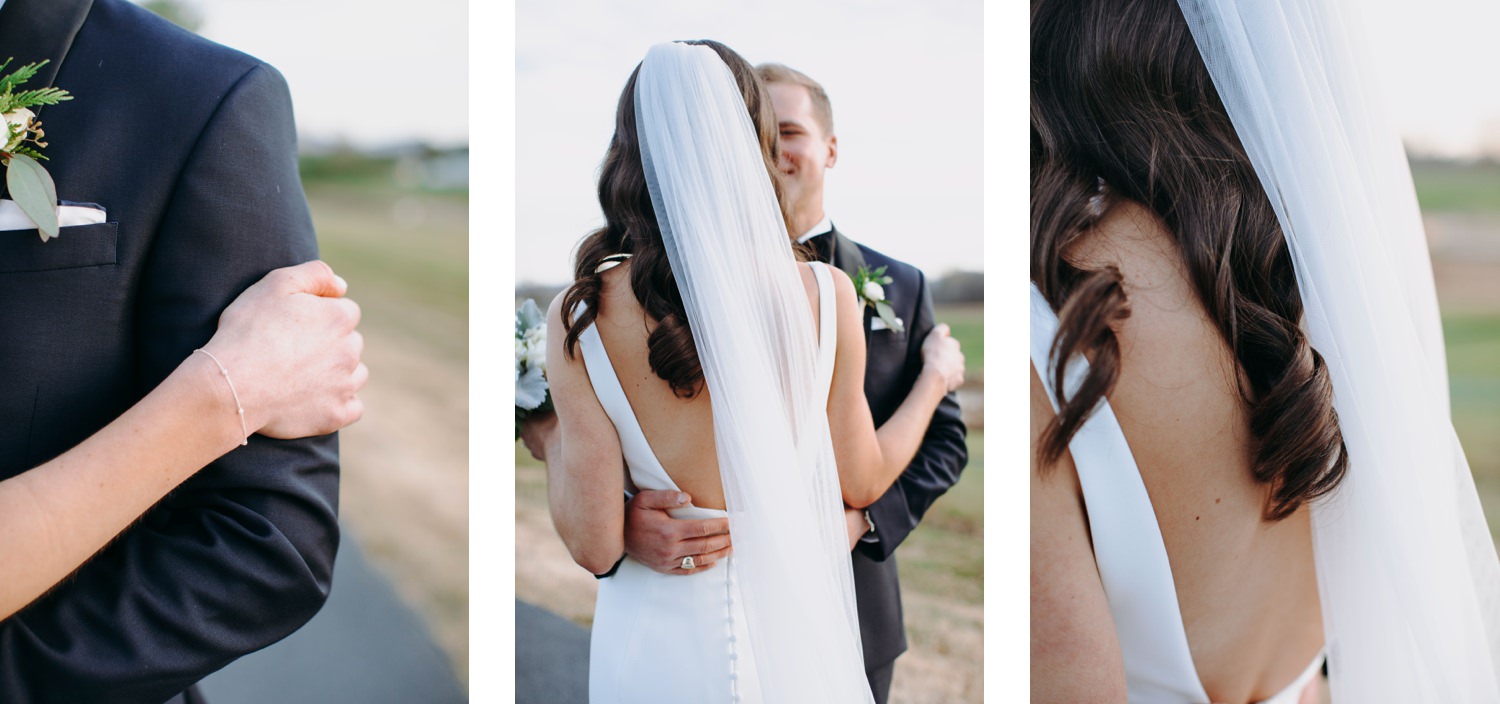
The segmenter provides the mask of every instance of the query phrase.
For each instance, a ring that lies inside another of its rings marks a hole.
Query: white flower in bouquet
[[[546,343],[547,327],[545,323],[527,331],[521,343],[525,348],[525,362],[528,367],[534,367],[540,369],[544,374],[546,369]]]
[[[516,383],[516,408],[523,411],[536,411],[547,400],[548,392],[547,384],[542,370],[534,367],[519,372]]]
[[[520,437],[521,425],[530,414],[550,411],[552,407],[548,384],[545,376],[546,356],[546,319],[534,301],[528,298],[516,312],[515,363],[515,402],[516,412],[515,421],[516,439]]]

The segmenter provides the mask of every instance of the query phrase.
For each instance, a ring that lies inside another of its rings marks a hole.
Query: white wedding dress
[[[1205,704],[1210,701],[1195,669],[1179,608],[1174,580],[1151,500],[1127,442],[1107,400],[1103,399],[1069,444],[1085,503],[1097,568],[1111,612],[1125,667],[1129,701],[1138,704]],[[1056,315],[1036,286],[1031,284],[1031,360],[1056,410],[1057,396],[1049,359],[1058,324]],[[1297,704],[1302,690],[1318,673],[1324,658],[1320,653],[1300,676],[1262,704]],[[1078,357],[1068,367],[1068,384],[1078,383],[1088,371],[1087,361]]]
[[[613,576],[600,580],[592,631],[590,653],[590,703],[711,704],[715,702],[762,702],[752,645],[736,576],[736,559],[731,555],[710,569],[689,575],[659,573],[627,555]],[[681,490],[661,465],[649,445],[594,325],[588,326],[579,338],[584,362],[597,397],[618,432],[627,470],[626,490]],[[836,337],[834,290],[826,264],[811,263],[818,286],[819,308],[817,390],[825,400],[831,385]],[[677,519],[725,518],[725,511],[689,505],[669,512]]]

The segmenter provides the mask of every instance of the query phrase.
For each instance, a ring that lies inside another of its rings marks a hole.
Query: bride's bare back
[[[1307,506],[1278,523],[1262,520],[1267,491],[1250,476],[1255,441],[1249,431],[1247,410],[1238,392],[1236,360],[1195,295],[1168,231],[1151,212],[1127,201],[1113,208],[1096,230],[1070,256],[1089,269],[1111,264],[1122,271],[1131,314],[1116,330],[1121,352],[1120,376],[1108,399],[1141,473],[1165,543],[1192,658],[1205,689],[1215,702],[1249,702],[1271,697],[1302,673],[1323,645]],[[1061,547],[1044,559],[1079,554],[1071,527],[1086,526],[1076,471],[1066,455],[1057,473],[1033,480],[1034,592],[1038,538]],[[1053,414],[1033,371],[1033,439]],[[1044,585],[1040,606],[1034,597],[1034,619],[1058,601],[1057,585]],[[1081,602],[1108,619],[1107,604],[1095,594]],[[1113,638],[1112,630],[1093,628],[1093,637]]]
[[[648,317],[631,290],[628,263],[610,269],[601,275],[603,283],[595,325],[628,400],[650,446],[663,468],[680,489],[690,495],[694,505],[705,508],[724,509],[725,503],[716,454],[710,396],[706,387],[692,399],[678,398],[667,383],[653,372],[649,364],[647,342],[657,323]],[[798,266],[806,291],[815,331],[818,323],[817,284],[810,266],[802,264]]]

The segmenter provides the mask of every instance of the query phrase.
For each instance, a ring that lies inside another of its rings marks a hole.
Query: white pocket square
[[[870,330],[872,331],[885,330],[889,329],[884,320],[877,316],[871,317]]]
[[[67,227],[102,223],[106,221],[106,213],[103,207],[94,204],[80,203],[70,203],[65,201],[58,208],[59,227]],[[21,209],[17,203],[9,199],[0,199],[0,231],[36,230],[36,224]]]

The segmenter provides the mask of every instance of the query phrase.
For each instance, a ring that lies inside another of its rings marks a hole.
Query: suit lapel
[[[857,244],[842,234],[835,226],[829,234],[833,238],[832,259],[831,264],[845,272],[852,280],[857,276],[859,269],[866,266],[865,259]],[[863,299],[860,299],[863,319],[862,326],[867,346],[870,340],[871,330],[871,319],[874,313],[872,307],[864,304]]]
[[[0,61],[10,57],[15,58],[6,69],[6,74],[22,65],[45,60],[50,61],[25,85],[29,89],[51,86],[93,4],[93,0],[6,0],[4,6],[0,8]]]
[[[851,278],[856,275],[860,267],[865,266],[865,261],[862,254],[857,245],[834,227],[829,234],[833,239],[831,264],[847,273]]]

